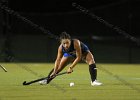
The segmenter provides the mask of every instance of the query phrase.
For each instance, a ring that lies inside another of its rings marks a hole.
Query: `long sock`
[[[54,70],[53,68],[48,75],[47,84],[48,84],[56,77],[50,78],[50,76]],[[57,74],[65,67],[63,67],[59,70],[58,71],[56,74]]]
[[[48,77],[51,75],[54,70],[54,68],[49,72]]]
[[[50,76],[54,70],[53,68],[48,75],[47,84],[48,84],[55,78],[50,78]]]
[[[89,65],[89,70],[91,78],[91,80],[92,82],[96,80],[97,76],[97,71],[96,64],[93,64]]]

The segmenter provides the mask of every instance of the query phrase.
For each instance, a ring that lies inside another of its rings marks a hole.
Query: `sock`
[[[89,70],[91,78],[91,80],[92,82],[96,80],[97,76],[97,69],[95,64],[91,64],[90,66],[89,64]]]
[[[53,81],[51,80],[55,78],[50,78],[50,76],[54,70],[53,68],[48,75],[47,84],[51,82],[49,81]]]
[[[49,72],[48,77],[51,75],[54,70],[54,68]]]
[[[56,77],[50,78],[50,76],[54,70],[53,68],[48,75],[47,84],[48,84]],[[58,74],[63,68],[60,70],[55,74]]]

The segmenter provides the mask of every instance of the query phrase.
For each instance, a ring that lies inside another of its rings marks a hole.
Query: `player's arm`
[[[72,70],[75,66],[81,59],[82,53],[80,43],[80,41],[76,39],[74,41],[74,47],[76,51],[76,58],[70,66],[67,72],[70,73],[72,72]]]
[[[57,72],[58,66],[59,68],[60,62],[61,60],[63,55],[62,52],[62,45],[60,45],[58,49],[57,57],[55,61],[54,73],[56,74]]]

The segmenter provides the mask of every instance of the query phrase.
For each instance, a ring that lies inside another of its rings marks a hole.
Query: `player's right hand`
[[[70,66],[67,71],[68,75],[69,74],[73,72],[73,70]]]

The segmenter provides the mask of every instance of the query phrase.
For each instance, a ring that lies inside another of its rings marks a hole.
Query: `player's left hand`
[[[68,74],[73,72],[73,70],[70,66],[67,71]]]

